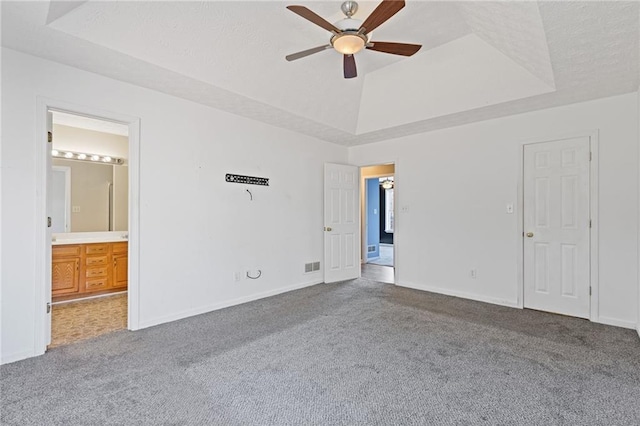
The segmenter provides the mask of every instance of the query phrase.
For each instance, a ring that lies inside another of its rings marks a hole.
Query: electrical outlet
[[[474,268],[470,270],[470,276],[472,279],[476,279],[477,277],[477,269]]]
[[[509,214],[513,214],[514,212],[514,205],[510,203],[506,205],[506,213]]]
[[[72,206],[72,212],[75,213],[79,213],[80,211],[80,206]]]

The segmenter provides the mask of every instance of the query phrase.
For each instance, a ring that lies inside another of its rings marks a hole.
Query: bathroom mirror
[[[128,150],[128,128],[123,125],[57,112],[53,112],[52,168],[50,193],[52,212],[52,230],[53,234],[64,233],[122,231],[128,231],[128,168],[126,161]]]

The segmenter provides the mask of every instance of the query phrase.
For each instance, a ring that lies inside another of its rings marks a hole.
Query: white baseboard
[[[451,296],[477,301],[515,308],[519,308],[517,301],[513,301],[485,296],[481,295],[457,291],[435,286],[411,283],[403,281],[395,283],[397,285],[403,287]]]
[[[607,325],[631,329],[637,329],[637,324],[633,322],[607,317],[599,316],[599,318],[594,322]],[[640,331],[639,334],[640,336]]]
[[[215,304],[202,306],[197,308],[182,311],[169,315],[160,317],[145,321],[140,321],[138,330],[149,327],[182,319],[202,314],[221,309],[261,299],[319,284],[323,282],[321,278],[313,281],[280,288],[250,295]]]
[[[42,355],[44,353],[35,353],[32,351],[23,351],[21,352],[17,352],[12,354],[4,355],[0,361],[0,365],[8,364],[19,361],[29,358]]]

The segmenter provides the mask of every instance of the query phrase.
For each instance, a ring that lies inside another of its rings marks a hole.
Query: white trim
[[[402,287],[450,296],[481,302],[515,308],[519,307],[517,301],[495,298],[471,293],[452,290],[442,287],[430,285],[417,284],[409,282],[400,282],[396,281],[396,285]]]
[[[46,284],[51,278],[51,245],[47,240],[47,233],[46,218],[48,214],[46,193],[47,189],[47,156],[50,152],[47,140],[47,104],[45,100],[37,97],[35,140],[36,145],[35,149],[36,163],[35,177],[36,181],[35,230],[35,248],[34,273],[36,281],[34,285],[34,341],[33,350],[29,357],[44,354],[48,342],[49,330],[47,330],[46,304],[50,296],[46,294],[48,288]]]
[[[62,172],[65,174],[65,232],[71,232],[71,168],[68,166],[52,166],[52,170]]]
[[[129,125],[129,200],[128,295],[128,329],[133,330],[139,329],[139,295],[140,289],[139,272],[139,198],[140,142],[140,122],[139,118],[84,105],[38,96],[36,102],[36,210],[36,218],[43,218],[36,221],[35,292],[35,315],[34,346],[32,356],[43,354],[46,349],[46,320],[45,301],[47,297],[45,287],[46,280],[50,278],[51,256],[51,242],[47,240],[46,224],[47,208],[46,204],[47,184],[46,157],[49,153],[46,138],[46,117],[49,110],[59,111]]]
[[[591,306],[590,320],[596,322],[600,321],[599,316],[599,217],[599,132],[596,130],[590,133],[590,149],[592,154],[590,165],[590,215],[591,219],[590,240],[590,285],[592,290],[590,308]]]
[[[613,318],[608,317],[600,316],[598,320],[592,322],[613,326],[625,328],[630,329],[636,329],[636,325],[634,322],[630,321],[621,320]]]
[[[36,354],[34,355],[33,351],[29,350],[30,351],[23,351],[14,353],[4,356],[0,360],[0,365],[4,365],[15,362],[23,360],[40,354]]]
[[[312,281],[263,292],[230,300],[225,302],[208,305],[182,311],[169,315],[153,319],[140,323],[140,328],[145,328],[170,322],[222,309],[273,296],[323,283],[323,279],[318,279]]]
[[[517,270],[518,294],[517,307],[524,308],[524,267],[524,238],[523,234],[524,210],[523,188],[524,170],[523,164],[524,160],[524,147],[529,144],[550,142],[583,137],[589,137],[591,157],[590,165],[590,217],[592,222],[590,232],[590,284],[592,292],[590,302],[590,321],[599,323],[599,214],[599,131],[597,129],[541,138],[520,140],[518,167],[517,200],[518,204],[517,229],[516,237],[518,242],[519,251],[517,255]]]

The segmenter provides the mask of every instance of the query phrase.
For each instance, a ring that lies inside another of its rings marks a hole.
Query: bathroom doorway
[[[51,332],[48,349],[127,328],[128,317],[129,211],[129,125],[52,109],[48,109],[47,113],[51,128],[50,146],[47,161],[51,178],[48,190],[51,224],[51,292],[50,296]]]

